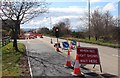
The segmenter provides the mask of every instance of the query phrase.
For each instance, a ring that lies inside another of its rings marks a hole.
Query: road
[[[27,49],[30,62],[30,64],[33,76],[71,76],[71,71],[72,73],[73,69],[68,69],[64,68],[65,61],[66,57],[66,53],[68,53],[64,50],[60,50],[63,52],[61,53],[59,53],[55,52],[55,47],[54,49],[53,44],[50,44],[50,40],[51,38],[49,37],[45,37],[45,35],[43,39],[41,38],[26,40],[21,41],[26,45]],[[95,69],[92,69],[92,66],[94,65],[87,65],[84,67],[91,69],[89,70],[94,70],[94,72],[98,73],[104,78],[108,78],[110,75],[110,78],[117,78],[116,75],[118,75],[118,58],[119,58],[117,49],[95,45],[91,44],[81,43],[80,42],[81,46],[90,47],[95,47],[99,49],[99,54],[101,58],[101,62],[103,69],[103,73],[100,73],[99,70],[99,66],[96,66]],[[90,73],[90,71],[82,69],[81,69],[83,73],[87,73],[85,74],[86,78],[97,78],[98,74],[97,76],[91,74],[87,74],[89,71]],[[71,53],[71,56],[74,62],[75,56],[75,52],[76,52],[74,49]],[[60,39],[59,38],[59,42],[65,41],[66,40]],[[53,42],[56,42],[56,38],[52,38],[53,40]]]
[[[109,47],[101,46],[93,44],[91,44],[80,42],[80,45],[83,47],[91,47],[98,48],[101,62],[102,67],[103,71],[102,73],[107,73],[113,75],[118,75],[118,68],[119,70],[118,65],[118,60],[120,57],[120,55],[118,53],[118,49]],[[101,73],[99,70],[99,65],[96,66],[95,69],[92,69],[93,65],[86,65],[86,68],[88,68],[92,70],[95,70],[95,72],[100,73]],[[74,60],[75,58],[75,52],[76,52],[74,49],[72,53],[71,51],[71,56],[72,56]],[[51,38],[50,37],[46,37],[44,36],[45,39],[44,40],[49,42],[50,44],[50,40]],[[57,40],[56,39],[56,38],[52,38],[54,44]],[[67,40],[59,39],[59,43],[60,42],[66,41]]]

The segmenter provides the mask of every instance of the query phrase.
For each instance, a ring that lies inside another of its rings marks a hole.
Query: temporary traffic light
[[[55,35],[57,39],[59,36],[59,28],[57,26],[55,29]]]

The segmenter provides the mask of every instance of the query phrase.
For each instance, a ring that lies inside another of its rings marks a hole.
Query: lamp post
[[[88,7],[89,19],[88,21],[89,25],[89,41],[90,39],[90,0],[88,0]]]

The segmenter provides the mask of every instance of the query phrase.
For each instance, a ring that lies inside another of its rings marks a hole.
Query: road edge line
[[[31,78],[33,78],[32,70],[31,67],[29,57],[27,57],[28,61],[29,68],[30,72]],[[27,49],[28,49],[26,45],[26,52],[28,56],[28,52]]]

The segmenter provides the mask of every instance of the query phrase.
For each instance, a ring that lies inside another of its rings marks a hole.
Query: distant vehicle
[[[19,39],[25,39],[25,35],[19,35]]]
[[[32,33],[30,33],[29,38],[30,39],[34,39],[35,37],[36,36]]]
[[[37,37],[43,38],[43,35],[41,34],[35,34],[36,38]]]
[[[43,38],[43,35],[42,34],[30,33],[32,32],[28,33],[25,34],[26,38],[33,39],[37,38],[38,37]]]
[[[34,35],[30,35],[29,38],[30,39],[34,39],[35,38]]]

